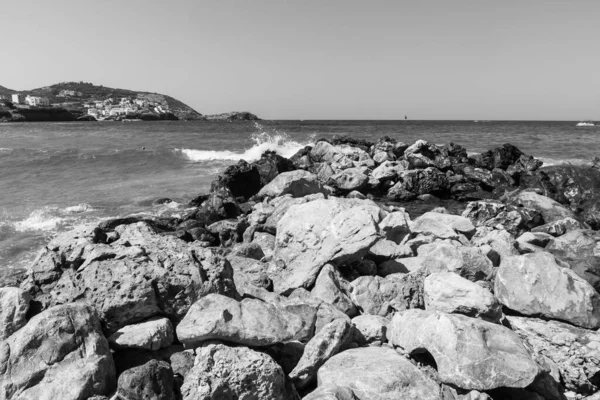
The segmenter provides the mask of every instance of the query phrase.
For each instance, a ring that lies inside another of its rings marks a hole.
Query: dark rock
[[[495,168],[499,168],[505,170],[519,159],[523,153],[516,147],[508,143],[500,147],[492,149],[480,154],[470,157],[470,162],[477,167],[487,169],[491,171]]]
[[[128,225],[142,222],[147,224],[159,231],[175,231],[180,222],[178,218],[168,218],[149,216],[129,216],[122,218],[114,218],[103,221],[98,224],[98,228],[103,231],[109,231],[113,230],[120,225]]]
[[[193,207],[197,207],[201,206],[203,202],[207,200],[209,196],[209,194],[201,194],[203,195],[199,195],[193,198],[189,201],[188,205]]]
[[[453,165],[459,163],[464,163],[468,162],[468,157],[466,149],[462,146],[451,142],[445,145],[443,151],[449,155],[450,161]]]
[[[553,166],[545,167],[541,169],[548,177],[551,184],[557,188],[558,192],[566,196],[570,204],[575,205],[579,205],[600,195],[600,170],[585,166],[579,166],[564,164]]]
[[[301,149],[288,160],[293,164],[295,168],[300,169],[310,170],[312,163],[310,156],[310,153],[312,149],[312,146],[306,146]]]
[[[253,163],[257,167],[260,177],[261,186],[265,185],[271,181],[279,174],[283,172],[293,171],[293,170],[297,169],[292,161],[279,155],[273,151],[267,151],[262,154],[260,159]]]
[[[538,170],[543,164],[543,162],[531,156],[522,154],[515,162],[507,168],[506,172],[510,175],[519,183],[521,175],[526,172],[530,172]]]
[[[248,226],[248,221],[244,218],[231,218],[225,220],[219,221],[207,227],[208,231],[219,238],[219,241],[222,246],[230,246],[243,240],[243,234]]]
[[[352,147],[357,147],[367,152],[372,145],[373,147],[373,142],[368,141],[364,139],[358,139],[347,136],[341,136],[335,135],[331,142],[334,146],[341,145],[345,145],[343,144],[354,146]]]
[[[229,166],[218,178],[211,183],[211,192],[219,191],[224,188],[229,190],[234,197],[242,196],[247,199],[256,194],[261,189],[261,176],[258,167],[254,164],[250,164],[243,160],[240,160],[237,164]]]
[[[403,171],[399,174],[399,182],[388,190],[387,198],[399,200],[407,200],[423,194],[432,194],[441,197],[447,197],[449,189],[448,179],[445,174],[434,168],[422,169]]]
[[[196,227],[198,228],[193,228],[188,231],[189,235],[191,236],[194,241],[206,242],[210,246],[217,245],[219,241],[217,237],[210,232],[206,228],[200,227]]]
[[[163,400],[176,400],[173,388],[174,382],[173,372],[169,363],[162,361],[152,360],[144,365],[127,370],[121,374],[118,380],[118,388],[117,393],[121,398],[126,399]]]
[[[441,170],[445,170],[451,167],[451,161],[448,153],[445,149],[424,140],[419,140],[407,148],[404,153],[405,158],[413,169],[418,168],[424,168],[433,167]]]

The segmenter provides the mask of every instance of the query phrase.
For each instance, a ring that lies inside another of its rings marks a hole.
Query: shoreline
[[[600,341],[600,302],[595,249],[600,246],[600,170],[589,166],[563,165],[544,167],[542,162],[508,144],[473,156],[453,142],[442,146],[421,140],[407,145],[385,136],[377,142],[342,137],[314,142],[288,159],[266,151],[258,161],[234,163],[212,182],[210,192],[190,200],[191,210],[180,217],[123,217],[62,233],[45,245],[18,287],[0,287],[1,315],[13,310],[0,333],[0,345],[12,350],[0,362],[0,387],[10,387],[13,394],[52,392],[56,397],[76,392],[79,397],[117,398],[152,390],[166,398],[220,398],[219,387],[226,387],[237,396],[280,399],[319,399],[327,393],[362,399],[407,398],[441,399],[443,393],[485,393],[496,400],[513,396],[556,398],[590,395],[598,391],[593,373],[600,370],[593,358]],[[84,349],[75,356],[86,372],[71,378],[72,365],[59,355],[56,363],[40,363],[32,373],[22,366],[30,358],[42,357],[36,348],[68,346]],[[577,336],[579,345],[561,345],[583,354],[581,364],[566,358],[549,336],[548,330]],[[66,325],[71,333],[55,338],[46,333],[49,327]],[[65,376],[64,380],[33,380],[39,374]],[[468,340],[475,351],[457,345]]]

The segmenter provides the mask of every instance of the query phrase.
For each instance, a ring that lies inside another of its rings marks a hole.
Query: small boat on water
[[[595,123],[591,121],[583,121],[576,124],[577,127],[588,127],[595,126]]]

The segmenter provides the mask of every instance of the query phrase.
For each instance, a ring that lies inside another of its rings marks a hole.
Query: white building
[[[24,98],[23,95],[17,94],[12,94],[12,102],[15,104],[21,104],[24,102]]]
[[[48,98],[39,97],[27,95],[25,99],[25,102],[31,106],[48,106],[50,105],[49,100]]]

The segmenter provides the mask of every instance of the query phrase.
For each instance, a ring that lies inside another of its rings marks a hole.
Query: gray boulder
[[[384,278],[379,276],[366,276],[360,277],[351,282],[350,289],[351,298],[354,304],[365,314],[370,314],[383,316],[387,316],[395,311],[399,311],[411,308],[423,308],[423,276],[417,273],[415,274],[392,274]]]
[[[475,228],[469,219],[464,217],[448,214],[443,214],[431,212],[426,212],[415,220],[414,220],[410,227],[411,232],[415,235],[420,234],[431,235],[441,239],[459,239],[459,234],[463,234],[470,238],[475,232]]]
[[[147,400],[175,400],[176,398],[174,391],[174,377],[170,364],[164,361],[151,360],[140,366],[129,369],[123,372],[119,377],[117,395],[119,399],[126,400],[142,399]]]
[[[348,282],[344,280],[336,269],[328,263],[320,272],[316,280],[314,288],[310,291],[312,296],[325,302],[331,304],[344,313],[351,317],[357,314],[357,310],[347,293]]]
[[[231,298],[216,294],[211,294],[202,298],[192,305],[186,315],[176,328],[178,340],[188,348],[196,347],[203,342],[209,340],[221,340],[251,346],[267,346],[292,340],[303,330],[304,324],[301,318],[280,308],[260,300],[246,298],[239,302]]]
[[[539,319],[509,316],[507,318],[511,328],[533,349],[534,353],[543,358],[552,365],[553,369],[558,370],[559,374],[558,380],[564,383],[566,389],[582,394],[591,394],[599,390],[599,384],[596,378],[600,372],[600,333],[576,327],[569,324],[556,321],[546,321]]]
[[[452,272],[443,272],[441,273],[434,273],[425,278],[424,283],[424,297],[425,309],[431,311],[439,311],[447,313],[457,313],[494,322],[498,322],[502,314],[502,309],[500,304],[493,294],[479,285],[468,280]]]
[[[333,385],[327,385],[319,387],[315,390],[303,398],[303,400],[358,400],[351,388]]]
[[[4,399],[75,400],[86,399],[95,395],[107,395],[115,389],[115,368],[108,344],[103,334],[97,314],[91,307],[80,304],[68,304],[51,308],[35,316],[22,328],[0,343],[0,397]]]
[[[381,232],[387,240],[390,240],[399,245],[405,237],[410,234],[410,230],[411,220],[409,215],[404,211],[394,211],[385,216],[379,225]]]
[[[517,335],[506,327],[461,315],[419,310],[409,310],[395,314],[388,328],[388,335],[391,343],[402,348],[410,354],[426,351],[434,358],[440,378],[443,382],[463,389],[488,390],[501,387],[518,388],[525,388],[534,381],[540,372],[538,365],[533,361],[531,355]]]
[[[174,330],[170,321],[166,318],[155,317],[140,323],[126,326],[120,329],[108,338],[109,343],[114,347],[121,348],[135,348],[149,350],[157,350],[164,347],[170,346],[174,340]]]
[[[541,213],[546,224],[547,223],[554,222],[566,218],[574,218],[575,216],[573,212],[559,203],[545,196],[540,195],[532,191],[522,191],[514,195],[509,197],[508,202],[517,206],[522,206],[531,208]]]
[[[15,287],[4,287],[0,289],[0,341],[5,339],[25,325],[27,321],[26,316],[29,309],[29,305],[31,297],[27,292]]]
[[[365,187],[369,179],[367,175],[363,173],[357,168],[348,168],[350,169],[345,169],[335,174],[329,178],[328,184],[346,192],[357,190],[359,191]]]
[[[194,366],[186,375],[181,389],[182,399],[187,400],[255,399],[268,400],[295,400],[299,398],[294,389],[287,385],[284,373],[281,368],[269,355],[243,347],[229,347],[222,344],[208,344],[196,350],[196,357]]]
[[[120,225],[116,229],[119,239],[109,244],[100,242],[88,236],[72,232],[61,235],[47,245],[28,272],[26,278],[21,287],[33,294],[33,299],[44,309],[60,304],[83,301],[96,307],[111,334],[124,326],[158,315],[165,315],[176,322],[182,318],[195,300],[209,293],[218,293],[229,296],[236,295],[231,266],[227,260],[194,243],[188,243],[170,236],[161,236],[147,223],[140,222],[129,225]]]
[[[276,291],[285,294],[296,288],[312,286],[321,268],[328,263],[336,264],[361,258],[378,238],[378,224],[383,217],[381,209],[372,201],[352,199],[328,199],[315,201],[290,207],[278,224],[274,257],[282,262],[284,268],[278,276],[273,277]]]
[[[518,256],[508,257],[502,261],[496,275],[494,292],[499,301],[507,307],[524,315],[537,316],[565,321],[581,327],[593,329],[600,327],[600,301],[598,294],[590,284],[569,269],[559,266],[554,256],[544,252],[539,252]]]
[[[353,318],[352,320],[352,324],[354,328],[354,335],[353,340],[359,344],[363,344],[375,342],[383,343],[387,342],[387,328],[389,321],[383,317],[375,315],[364,314]]]
[[[289,375],[296,387],[300,389],[306,387],[316,378],[316,374],[320,367],[330,358],[339,352],[349,341],[352,337],[352,326],[347,320],[339,319],[324,326],[305,346],[304,352],[297,365]]]
[[[409,361],[388,347],[367,347],[347,350],[330,358],[318,371],[318,387],[339,386],[349,388],[359,400],[395,400],[399,399],[414,400],[441,400],[440,389],[437,383]]]
[[[288,194],[295,198],[317,193],[322,193],[327,194],[327,192],[318,180],[316,175],[307,171],[299,169],[294,171],[284,172],[278,175],[258,192],[257,197],[261,198],[266,197],[276,197]]]

